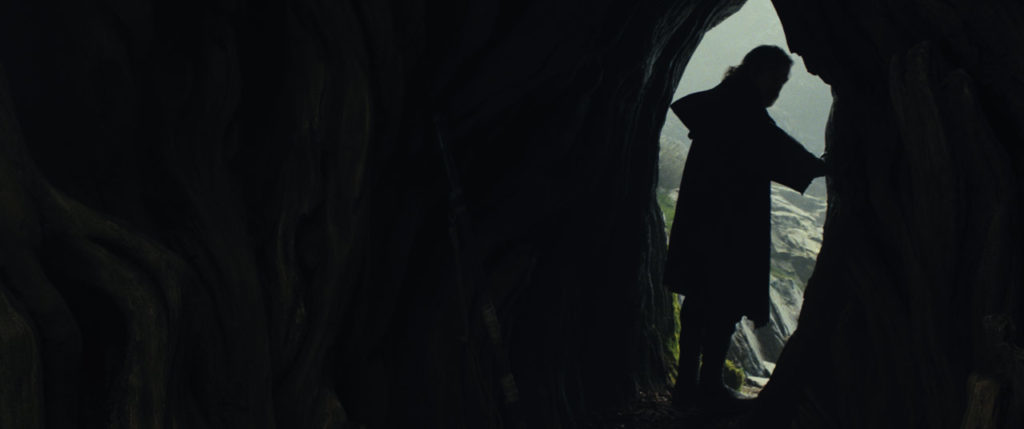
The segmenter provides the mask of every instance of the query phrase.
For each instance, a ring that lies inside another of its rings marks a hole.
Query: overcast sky
[[[691,93],[708,89],[718,84],[727,68],[740,63],[744,55],[756,46],[764,44],[777,45],[789,51],[782,28],[774,9],[769,0],[749,0],[742,9],[708,32],[696,50],[686,69],[673,101]],[[795,63],[791,71],[790,79],[783,89],[778,100],[768,111],[779,125],[814,153],[819,156],[824,151],[824,131],[832,100],[830,89],[816,76],[808,74],[801,58],[791,53]],[[674,134],[674,139],[682,140],[688,146],[685,136],[685,128],[670,110],[664,132]]]

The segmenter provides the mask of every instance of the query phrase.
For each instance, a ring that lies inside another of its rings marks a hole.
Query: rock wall
[[[14,1],[0,4],[0,61],[6,77],[0,84],[0,348],[0,427],[342,427],[358,423],[376,427],[578,427],[592,411],[603,411],[664,385],[669,367],[664,340],[672,326],[670,298],[658,280],[665,239],[654,199],[658,132],[681,71],[704,30],[733,10],[740,1],[453,1],[448,3],[329,0],[271,1]]]
[[[1020,351],[1021,295],[1020,181],[1022,136],[1020,75],[1024,72],[1020,29],[1024,11],[1018,3],[1005,1],[829,2],[813,4],[776,0],[775,4],[793,50],[802,55],[809,70],[820,75],[833,88],[836,102],[830,121],[827,150],[832,173],[829,178],[829,208],[822,249],[807,289],[799,328],[784,352],[772,380],[762,394],[765,404],[797,403],[800,427],[1019,427],[1022,410]]]

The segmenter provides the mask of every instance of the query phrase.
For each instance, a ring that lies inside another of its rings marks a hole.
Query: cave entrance
[[[776,183],[771,183],[771,247],[769,281],[771,308],[770,323],[758,330],[746,319],[739,323],[728,353],[725,378],[746,395],[756,395],[770,375],[786,341],[795,329],[803,298],[803,291],[813,269],[821,244],[827,197],[824,178],[816,178],[803,195]],[[781,23],[770,0],[748,0],[742,9],[706,33],[690,60],[672,101],[692,93],[712,88],[720,82],[726,69],[739,63],[745,54],[758,45],[773,44],[789,51]],[[791,53],[794,62],[789,79],[777,101],[768,111],[778,125],[806,147],[812,153],[819,156],[824,152],[825,127],[833,100],[829,86],[807,71],[801,58]],[[670,110],[660,137],[659,179],[657,195],[669,233],[674,215],[679,184],[690,145],[687,129]],[[742,370],[743,377],[730,377],[729,371],[738,376],[737,368]],[[685,298],[677,295],[677,305]],[[702,210],[716,210],[705,206]]]

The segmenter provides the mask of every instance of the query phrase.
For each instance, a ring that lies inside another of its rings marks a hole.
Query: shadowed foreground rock
[[[1024,343],[1018,333],[993,339],[986,335],[985,320],[996,316],[1021,325],[1020,222],[1021,121],[1020,86],[1011,82],[1021,75],[1022,56],[1004,50],[1020,46],[1022,9],[1013,2],[921,2],[897,8],[834,3],[810,7],[783,0],[775,4],[794,50],[803,55],[808,69],[821,75],[833,88],[836,101],[831,118],[827,146],[835,174],[831,177],[829,211],[817,266],[808,286],[798,331],[791,340],[763,397],[785,391],[799,380],[805,383],[800,418],[805,426],[878,427],[977,427],[965,418],[965,407],[972,401],[970,375],[997,379],[1000,386],[996,427],[1014,427],[1022,421],[1021,366],[993,365]]]
[[[0,427],[186,427],[190,428],[347,427],[578,427],[589,413],[625,404],[641,390],[663,389],[669,366],[665,340],[672,328],[670,295],[659,285],[665,237],[654,197],[659,131],[680,76],[702,33],[741,1],[453,1],[448,3],[325,0],[172,2],[162,0],[119,2],[14,0],[0,6],[0,233]],[[960,427],[962,420],[1019,428],[1022,409],[1020,187],[1024,135],[1022,10],[1014,1],[918,1],[887,5],[851,1],[777,2],[792,47],[835,91],[837,101],[830,127],[830,204],[821,256],[808,288],[799,327],[765,392],[777,411],[794,410],[803,427]],[[438,142],[445,142],[467,206],[449,235],[451,185]],[[481,314],[495,315],[502,341],[493,346],[490,323]]]

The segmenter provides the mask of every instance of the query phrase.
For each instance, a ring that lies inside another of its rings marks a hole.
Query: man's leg
[[[677,379],[673,393],[673,405],[678,409],[686,409],[692,405],[696,396],[700,363],[701,344],[704,330],[704,325],[702,311],[699,301],[687,296],[681,306],[679,315],[680,319],[679,354]]]
[[[710,395],[710,399],[715,400],[723,394],[728,394],[722,380],[722,373],[726,354],[731,343],[731,338],[735,330],[735,322],[728,319],[721,319],[707,325],[703,343],[703,365],[701,369],[699,385],[702,395]]]

